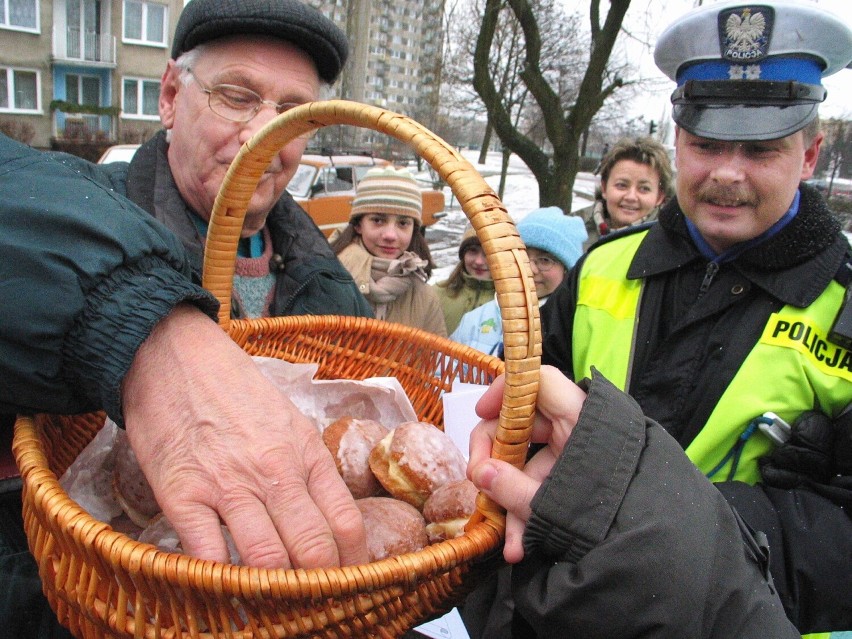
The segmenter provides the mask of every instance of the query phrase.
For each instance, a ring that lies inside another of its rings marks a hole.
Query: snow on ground
[[[458,262],[458,246],[467,223],[467,217],[448,187],[445,187],[445,195],[447,215],[425,231],[433,259],[437,266],[430,281],[435,282],[446,278]],[[538,183],[528,168],[517,156],[511,155],[509,163],[504,196],[502,202],[514,221],[518,222],[528,213],[538,207]],[[461,153],[480,174],[496,193],[499,186],[502,156],[499,152],[489,152],[485,164],[478,164],[479,151],[465,151]],[[572,207],[574,211],[584,208],[592,203],[596,177],[589,173],[578,173],[574,186],[575,192],[585,196],[575,194]]]

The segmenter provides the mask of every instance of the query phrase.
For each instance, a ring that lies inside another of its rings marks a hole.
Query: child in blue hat
[[[540,306],[562,282],[565,276],[583,253],[583,244],[588,238],[584,222],[578,217],[565,215],[559,207],[547,207],[534,210],[517,223],[518,233],[526,246]],[[488,354],[501,356],[503,339],[502,320],[497,298],[465,314],[456,329],[449,337],[455,341],[468,345]]]

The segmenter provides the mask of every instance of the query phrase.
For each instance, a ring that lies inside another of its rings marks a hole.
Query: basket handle
[[[405,116],[377,107],[344,100],[332,100],[303,104],[276,117],[244,144],[228,171],[215,201],[207,236],[203,267],[203,285],[220,300],[219,324],[227,330],[230,324],[231,296],[238,242],[248,204],[262,175],[281,148],[299,136],[329,125],[345,124],[382,132],[407,144],[433,167],[450,187],[476,232],[486,254],[502,315],[504,331],[506,384],[492,456],[520,467],[524,465],[534,414],[539,378],[541,339],[536,292],[525,248],[508,213],[494,192],[469,162],[452,147],[425,127]]]

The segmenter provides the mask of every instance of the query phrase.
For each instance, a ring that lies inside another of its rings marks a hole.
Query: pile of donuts
[[[449,436],[433,425],[425,422],[409,421],[391,429],[374,420],[342,417],[328,425],[322,432],[322,438],[334,458],[339,473],[355,499],[362,514],[367,534],[369,559],[373,561],[421,549],[427,545],[459,536],[474,510],[477,490],[465,477],[466,461]],[[120,431],[116,440],[112,485],[114,497],[132,523],[142,531],[143,538],[152,530],[159,530],[160,508],[148,483],[141,471],[124,432]]]
[[[355,499],[364,519],[370,561],[419,550],[429,544],[457,537],[463,533],[465,525],[474,511],[477,488],[465,477],[466,461],[449,436],[432,424],[416,421],[404,422],[392,430],[374,420],[343,417],[328,425],[323,431],[322,438],[334,458],[339,473]]]

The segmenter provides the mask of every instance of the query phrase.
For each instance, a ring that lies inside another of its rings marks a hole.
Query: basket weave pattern
[[[500,201],[471,165],[440,138],[406,117],[374,107],[343,101],[309,103],[280,115],[246,143],[230,169],[216,201],[205,249],[204,284],[222,303],[219,323],[248,354],[319,364],[318,379],[362,379],[373,376],[396,376],[422,421],[443,424],[441,397],[455,382],[487,383],[505,371],[506,387],[493,456],[520,466],[526,454],[538,385],[540,342],[537,299],[523,244]],[[230,320],[230,304],[236,249],[246,209],[260,178],[279,149],[303,133],[336,123],[375,129],[409,144],[451,187],[481,241],[489,261],[504,324],[506,363],[470,348],[407,326],[363,318],[316,316]],[[397,637],[417,622],[448,609],[471,589],[481,560],[498,550],[504,529],[504,515],[497,506],[480,494],[475,515],[463,536],[411,553],[360,566],[310,570],[274,570],[228,565],[165,552],[135,541],[92,518],[66,495],[57,480],[104,423],[103,413],[74,416],[48,415],[18,417],[13,448],[24,482],[24,517],[30,548],[38,562],[44,590],[59,619],[78,637],[229,637]]]

